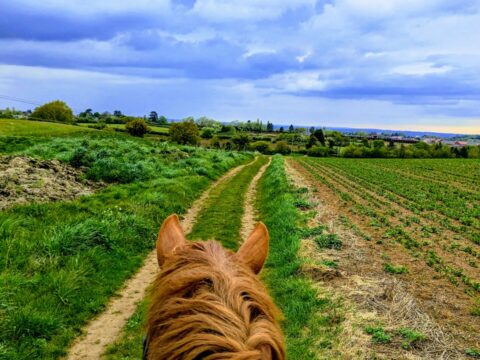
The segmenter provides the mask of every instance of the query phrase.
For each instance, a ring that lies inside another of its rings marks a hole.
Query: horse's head
[[[285,359],[282,333],[276,321],[280,314],[257,277],[264,264],[268,253],[269,238],[267,229],[263,223],[258,224],[236,253],[223,248],[217,241],[195,242],[187,241],[176,215],[172,215],[165,220],[159,232],[157,243],[157,256],[161,271],[154,285],[151,306],[149,312],[147,328],[148,336],[148,359],[157,359],[214,360],[221,359]]]

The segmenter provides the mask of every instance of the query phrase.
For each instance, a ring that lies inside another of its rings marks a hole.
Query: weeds
[[[398,265],[400,266],[396,266],[390,263],[386,263],[385,262],[384,267],[385,272],[392,274],[404,274],[408,273],[408,269],[404,266]]]

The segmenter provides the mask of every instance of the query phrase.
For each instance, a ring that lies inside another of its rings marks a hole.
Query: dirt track
[[[152,251],[145,260],[144,264],[134,276],[126,282],[124,287],[111,301],[104,312],[94,319],[84,328],[83,332],[85,335],[77,339],[69,350],[68,359],[99,359],[110,344],[114,342],[121,332],[128,319],[133,315],[139,301],[145,297],[148,288],[155,278],[158,272],[158,266],[156,256],[156,252]],[[184,217],[182,223],[183,228],[186,234],[191,231],[198,215],[213,188],[233,177],[243,169],[245,165],[242,165],[230,171],[218,180],[197,199]],[[253,179],[246,196],[244,217],[248,217],[248,221],[241,223],[249,229],[253,227],[254,215],[250,212],[253,212],[253,202],[255,191],[255,185],[265,170],[268,164],[263,166],[255,178]]]

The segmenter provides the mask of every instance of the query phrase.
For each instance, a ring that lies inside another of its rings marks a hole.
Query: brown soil
[[[126,323],[136,310],[138,302],[142,300],[145,296],[148,288],[155,278],[158,273],[158,266],[155,249],[146,258],[143,265],[135,275],[126,282],[124,286],[110,302],[107,306],[105,311],[86,325],[82,332],[84,335],[76,340],[69,351],[67,359],[100,359],[109,344],[114,342],[120,334]],[[219,179],[210,187],[194,202],[189,210],[183,218],[182,223],[183,229],[187,235],[192,229],[196,219],[210,193],[213,188],[226,181],[242,170],[245,165],[241,165],[233,169]]]
[[[81,171],[62,163],[57,160],[40,160],[24,156],[8,156],[4,157],[0,157],[0,210],[16,204],[25,204],[33,202],[44,202],[73,199],[83,195],[89,195],[99,186],[87,181],[83,180]]]
[[[257,214],[255,210],[255,201],[257,189],[258,182],[265,172],[271,162],[271,158],[269,158],[268,162],[260,168],[258,172],[252,180],[249,186],[245,195],[244,208],[244,214],[242,218],[241,237],[243,240],[247,239],[256,224],[257,220]]]
[[[317,283],[320,293],[329,292],[332,297],[344,303],[345,312],[343,326],[343,331],[335,348],[331,350],[332,358],[351,359],[383,358],[388,359],[465,359],[464,349],[468,347],[479,347],[479,323],[467,312],[472,303],[470,298],[444,279],[434,279],[437,274],[421,261],[415,259],[397,244],[375,244],[375,234],[362,217],[350,213],[347,205],[330,189],[318,181],[296,161],[290,160],[286,163],[288,173],[295,183],[310,189],[311,201],[317,204],[317,216],[309,222],[311,226],[326,224],[329,232],[336,233],[343,242],[342,250],[319,251],[312,239],[304,239],[302,246],[302,254],[307,260],[302,270]],[[375,325],[380,321],[388,331],[406,327],[420,331],[428,336],[428,340],[413,349],[403,350],[398,339],[387,345],[372,344],[370,336],[364,334],[363,327]],[[387,260],[395,264],[403,264],[408,266],[411,273],[397,276],[386,274],[383,269],[383,265]],[[324,260],[336,260],[339,264],[339,268],[333,270],[321,264]],[[357,227],[352,227],[341,220],[341,215],[345,216]],[[361,235],[366,233],[374,238],[369,241],[365,240]]]

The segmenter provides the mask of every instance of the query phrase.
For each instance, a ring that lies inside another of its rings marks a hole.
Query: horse
[[[171,215],[165,220],[160,229],[156,244],[157,259],[161,270],[153,284],[151,295],[151,304],[147,314],[146,337],[144,343],[144,359],[157,360],[285,360],[284,338],[279,323],[282,318],[281,313],[267,293],[266,289],[257,276],[264,264],[268,254],[269,239],[268,230],[262,222],[258,224],[236,253],[226,249],[218,242],[213,240],[205,241],[187,241],[177,215]]]

